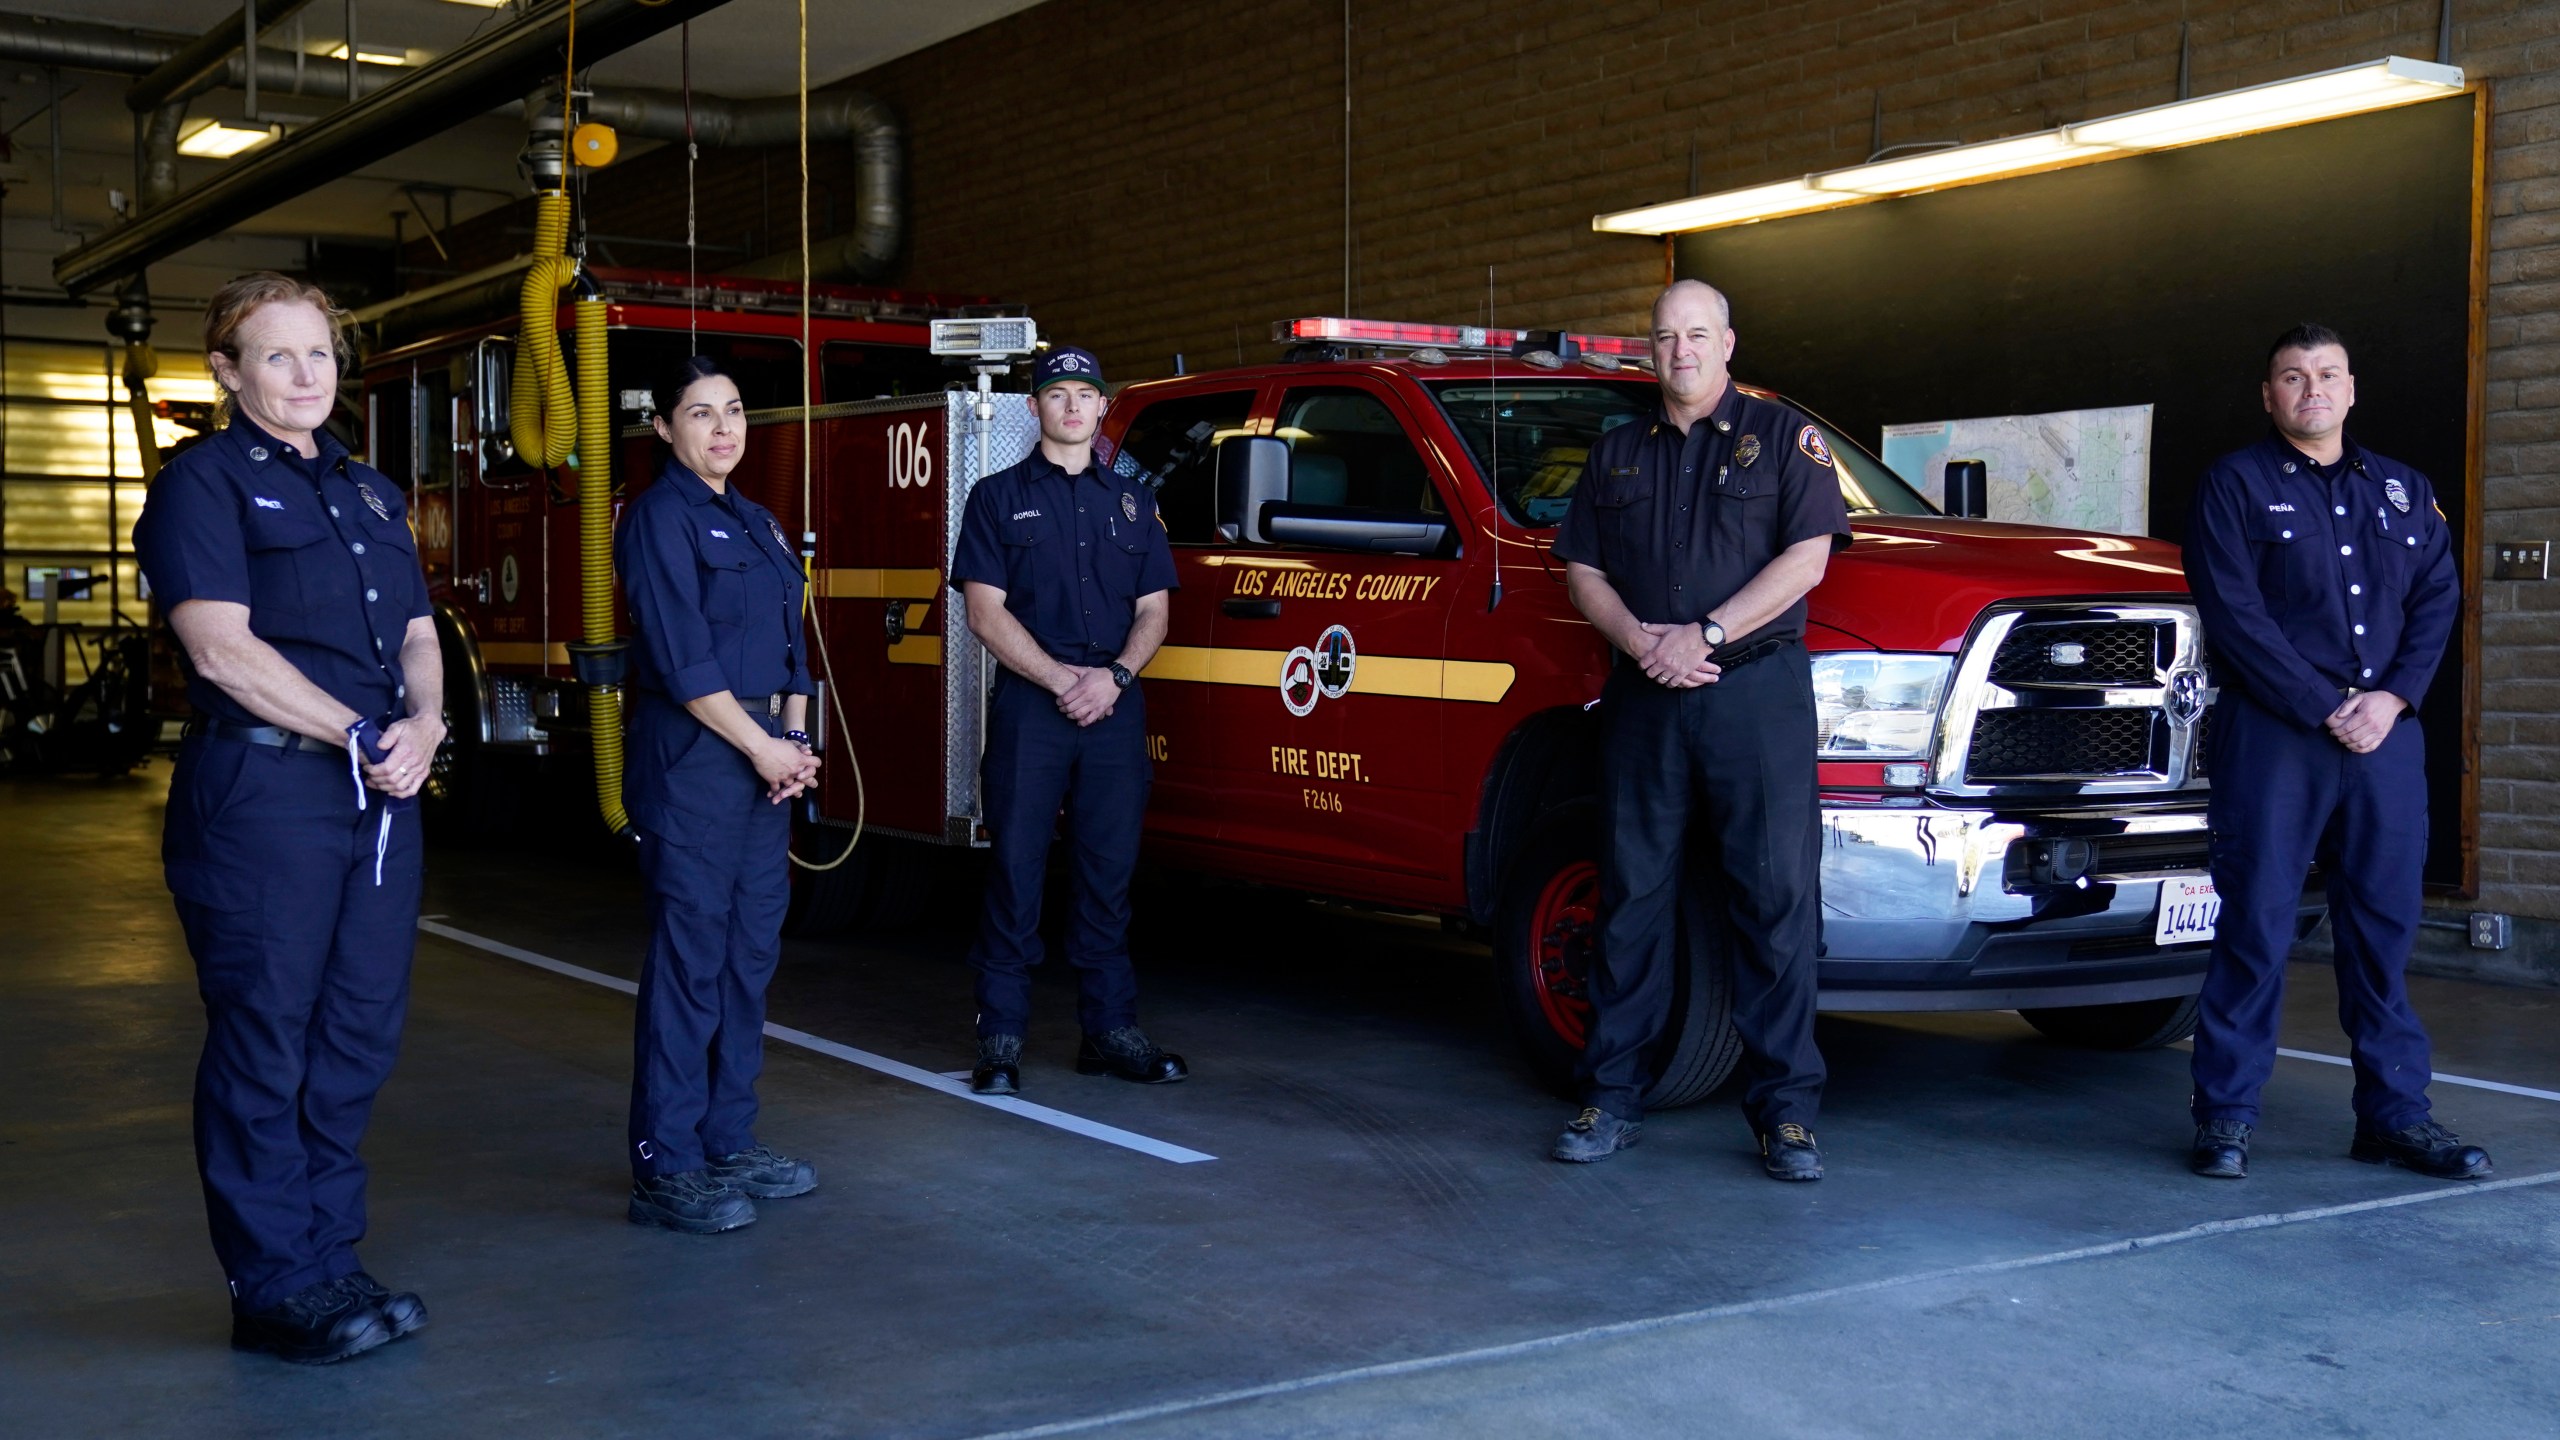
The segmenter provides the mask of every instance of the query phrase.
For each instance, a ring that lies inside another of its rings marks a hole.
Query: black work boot
[[[393,1292],[365,1272],[360,1270],[339,1278],[336,1284],[372,1305],[382,1313],[394,1340],[414,1333],[427,1323],[427,1311],[420,1297],[413,1292]]]
[[[714,1234],[736,1229],[754,1222],[757,1212],[750,1197],[711,1178],[705,1169],[650,1177],[633,1183],[627,1214],[633,1224],[657,1226],[689,1234]]]
[[[2363,1162],[2397,1165],[2434,1178],[2453,1179],[2482,1179],[2494,1174],[2489,1156],[2481,1146],[2464,1144],[2455,1133],[2430,1119],[2390,1132],[2370,1130],[2360,1123],[2351,1146],[2350,1157]]]
[[[2199,1177],[2238,1179],[2247,1176],[2247,1153],[2253,1131],[2249,1123],[2223,1118],[2198,1125],[2189,1156],[2190,1169]]]
[[[1802,1125],[1789,1122],[1759,1136],[1764,1170],[1771,1178],[1783,1181],[1817,1181],[1822,1178],[1821,1157],[1813,1135]]]
[[[982,1035],[978,1041],[978,1061],[970,1082],[973,1093],[990,1096],[1008,1096],[1020,1093],[1019,1063],[1023,1047],[1023,1037],[1018,1034]]]
[[[231,1345],[235,1350],[269,1353],[291,1363],[316,1365],[340,1361],[381,1346],[393,1339],[391,1326],[377,1307],[335,1281],[316,1283],[266,1309],[251,1311],[235,1309]]]
[[[1088,1075],[1108,1075],[1141,1084],[1164,1084],[1185,1080],[1189,1073],[1182,1057],[1160,1049],[1135,1025],[1126,1025],[1100,1035],[1086,1035],[1076,1062],[1077,1073]]]
[[[791,1198],[814,1191],[818,1181],[813,1166],[804,1160],[780,1154],[763,1145],[711,1159],[706,1168],[711,1180],[757,1198]]]
[[[1597,1107],[1585,1107],[1554,1142],[1549,1154],[1556,1160],[1573,1163],[1592,1163],[1637,1144],[1642,1134],[1642,1122],[1625,1120]]]

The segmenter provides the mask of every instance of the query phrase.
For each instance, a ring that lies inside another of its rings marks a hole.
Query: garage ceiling
[[[121,101],[129,76],[62,70],[60,218],[57,225],[48,77],[39,65],[0,61],[0,128],[8,131],[9,154],[0,165],[0,279],[12,303],[10,331],[51,328],[28,307],[59,294],[49,275],[52,256],[115,223],[111,193],[132,190],[133,117]],[[347,178],[333,182],[153,268],[154,290],[182,303],[244,267],[300,264],[308,239],[384,242],[399,227],[415,237],[418,208],[441,225],[448,191],[455,220],[521,195],[514,164],[522,129],[513,114],[471,117]],[[1038,0],[812,0],[809,72],[813,87],[840,80],[1026,8]],[[743,98],[787,94],[794,87],[797,0],[731,0],[691,28],[691,67],[696,92]],[[508,11],[459,0],[359,0],[354,8],[357,48],[365,55],[395,52],[418,64],[445,53],[483,27],[506,23]],[[190,37],[238,15],[239,0],[0,0],[0,13],[124,27],[174,38]],[[682,41],[671,32],[599,61],[592,71],[596,84],[675,88],[683,75]],[[320,66],[345,43],[347,6],[340,0],[318,0],[265,36],[269,49],[302,49]],[[242,93],[220,89],[197,99],[189,113],[244,124]],[[317,114],[335,103],[261,92],[269,112]],[[196,185],[225,162],[182,158],[181,188]],[[90,339],[96,320],[80,315],[71,333]]]

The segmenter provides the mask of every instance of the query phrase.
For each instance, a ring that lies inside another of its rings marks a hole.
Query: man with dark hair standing
[[[1653,307],[1651,344],[1662,400],[1653,423],[1621,425],[1595,443],[1554,543],[1575,605],[1618,652],[1602,703],[1603,933],[1589,988],[1594,1011],[1583,1060],[1584,1108],[1551,1150],[1559,1161],[1593,1162],[1636,1142],[1646,1089],[1645,1054],[1666,1025],[1674,983],[1676,917],[1689,847],[1695,843],[1722,874],[1733,970],[1733,1021],[1745,1048],[1743,1105],[1773,1179],[1819,1180],[1821,1160],[1811,1130],[1826,1072],[1814,1040],[1819,854],[1815,715],[1804,633],[1807,595],[1851,537],[1837,470],[1821,430],[1801,411],[1736,389],[1726,368],[1735,343],[1725,296],[1688,279],[1665,289]]]
[[[2424,474],[2360,447],[2343,429],[2356,396],[2346,348],[2335,331],[2304,324],[2275,341],[2261,389],[2274,433],[2212,465],[2195,495],[2184,558],[2221,688],[2209,734],[2211,867],[2223,903],[2201,999],[2193,1062],[2193,1171],[2209,1178],[2244,1178],[2249,1142],[2276,1053],[2285,966],[2306,873],[2316,859],[2326,880],[2342,1021],[2352,1045],[2355,1158],[2460,1180],[2490,1175],[2490,1157],[2430,1118],[2430,1044],[2405,991],[2404,970],[2420,920],[2427,817],[2423,740],[2416,715],[2461,607],[2449,528]]]
[[[1166,636],[1176,569],[1151,486],[1096,457],[1094,442],[1109,404],[1097,358],[1079,347],[1059,347],[1036,363],[1030,401],[1041,439],[1020,463],[978,482],[968,497],[950,573],[972,633],[1002,665],[987,706],[981,801],[992,852],[981,934],[969,957],[978,974],[976,1094],[1017,1095],[1030,1005],[1030,970],[1043,958],[1040,905],[1053,832],[1063,809],[1074,858],[1075,906],[1066,952],[1081,981],[1079,1072],[1150,1084],[1178,1082],[1189,1075],[1183,1059],[1156,1046],[1136,1024],[1136,984],[1127,946],[1129,899],[1151,778],[1142,688],[1136,680]]]

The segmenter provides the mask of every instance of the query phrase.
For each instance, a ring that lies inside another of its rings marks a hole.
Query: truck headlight
[[[1825,759],[1902,760],[1926,758],[1930,748],[1939,707],[1956,658],[1947,654],[1847,651],[1818,654],[1812,658],[1812,684],[1818,721],[1819,755]]]

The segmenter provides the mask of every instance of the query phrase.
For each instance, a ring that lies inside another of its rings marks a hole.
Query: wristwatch
[[[1124,690],[1133,684],[1136,677],[1134,673],[1120,663],[1114,661],[1108,665],[1108,671],[1117,686]]]
[[[1710,651],[1722,648],[1726,640],[1726,634],[1720,624],[1711,620],[1700,621],[1703,639]]]

